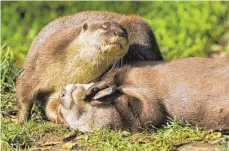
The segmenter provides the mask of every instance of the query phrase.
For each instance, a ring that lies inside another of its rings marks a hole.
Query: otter
[[[114,129],[122,129],[134,131],[139,131],[135,128],[139,126],[138,121],[134,119],[132,115],[129,107],[127,103],[131,98],[123,95],[123,96],[112,97],[106,100],[110,102],[104,102],[100,105],[99,101],[95,101],[89,102],[82,99],[86,91],[89,87],[93,85],[93,83],[88,84],[69,84],[61,91],[60,96],[56,110],[57,118],[57,122],[63,124],[68,127],[76,128],[83,132],[90,132],[96,128],[102,128],[108,126]],[[137,103],[133,97],[131,101],[133,103]],[[111,102],[116,102],[115,105]]]
[[[54,113],[59,92],[68,83],[88,83],[104,75],[109,67],[114,63],[116,67],[118,63],[115,63],[119,59],[124,55],[124,59],[121,59],[121,64],[130,64],[133,62],[143,60],[163,60],[162,56],[159,50],[156,40],[152,31],[148,24],[140,16],[132,15],[124,15],[108,12],[87,11],[75,14],[75,15],[63,17],[53,21],[43,28],[41,32],[36,37],[30,47],[24,66],[24,70],[16,81],[16,96],[19,107],[19,111],[18,115],[19,123],[23,123],[28,120],[33,102],[34,98],[40,102],[46,102],[47,106],[51,105],[46,112],[49,119],[56,122],[56,113]],[[114,35],[113,31],[110,34],[117,38],[112,39],[109,39],[110,35],[106,38],[106,35],[103,36],[99,34],[99,30],[112,30],[101,22],[116,22],[122,25],[127,32],[121,32],[122,36],[128,33],[128,40],[129,46],[128,53],[126,50],[127,46],[125,43],[127,38],[120,37],[120,35]],[[116,47],[114,51],[107,51],[107,54],[99,51],[102,47],[105,47],[101,49],[108,49],[110,43],[112,43],[112,47]],[[101,45],[106,45],[104,41],[108,42],[106,47]],[[112,41],[120,38],[123,40]],[[124,47],[119,51],[119,46]],[[94,30],[90,34],[90,29]]]
[[[129,65],[115,70],[106,78],[94,84],[78,85],[67,85],[60,95],[60,101],[57,109],[59,121],[73,128],[78,128],[82,131],[90,131],[96,128],[102,128],[108,126],[113,128],[126,129],[132,131],[140,131],[147,128],[159,127],[170,118],[176,118],[182,125],[187,123],[214,130],[229,131],[229,53],[224,58],[216,59],[195,57],[193,58],[179,59],[167,62],[156,62],[148,61],[135,63],[133,66]],[[109,89],[115,85],[117,86]]]
[[[38,96],[36,99],[41,102],[47,99],[47,107],[51,101],[54,101],[59,98],[55,95],[68,83],[86,83],[98,77],[108,69],[110,65],[117,61],[127,53],[129,45],[128,43],[127,32],[120,23],[112,22],[95,22],[90,24],[86,22],[79,28],[71,28],[55,33],[43,47],[34,57],[30,56],[30,59],[26,61],[25,71],[22,73],[17,82],[17,97],[19,100],[20,105],[19,120],[21,122],[25,121],[34,97]],[[56,117],[51,112],[46,112],[50,120],[55,120]]]

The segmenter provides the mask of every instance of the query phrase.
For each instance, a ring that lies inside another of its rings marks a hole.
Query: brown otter
[[[38,94],[37,100],[42,102],[48,99],[47,106],[49,102],[57,100],[56,94],[60,90],[68,83],[86,83],[98,77],[107,70],[110,66],[112,64],[118,60],[127,53],[129,44],[128,43],[127,32],[119,23],[113,22],[95,22],[90,24],[86,23],[83,23],[81,28],[70,28],[56,33],[50,37],[48,42],[44,44],[42,49],[28,59],[25,65],[25,71],[22,73],[17,82],[17,97],[20,104],[19,121],[22,122],[27,119],[27,115],[33,102],[33,98]],[[55,115],[48,112],[46,113],[50,119],[55,121]],[[50,92],[51,96],[48,96]]]
[[[94,128],[99,128],[109,126],[137,131],[141,128],[148,128],[160,125],[166,121],[168,117],[172,118],[176,117],[181,121],[215,130],[229,130],[229,54],[225,57],[220,59],[202,58],[191,58],[174,60],[169,62],[142,62],[136,63],[133,67],[127,66],[116,70],[105,79],[93,85],[69,85],[63,90],[58,108],[58,116],[60,121],[71,127],[85,131],[89,131]],[[118,85],[115,94],[113,102],[106,102],[107,98],[99,101],[93,100],[89,104],[82,99],[90,99],[94,95],[93,99],[101,99],[100,90],[104,91],[113,85]],[[82,95],[78,95],[80,91]]]
[[[48,99],[55,101],[57,99],[58,93],[54,93],[61,89],[68,83],[87,83],[94,80],[104,73],[107,66],[113,63],[119,58],[124,54],[125,50],[122,50],[122,54],[113,53],[101,54],[96,47],[100,46],[99,37],[97,37],[102,35],[95,34],[90,34],[90,30],[86,30],[88,34],[81,34],[85,29],[83,28],[92,28],[94,29],[102,24],[97,22],[115,21],[122,24],[127,31],[128,32],[129,46],[128,54],[124,56],[124,63],[128,63],[140,60],[163,60],[154,36],[149,26],[141,17],[132,15],[124,15],[107,12],[83,12],[57,19],[46,26],[36,37],[31,46],[25,62],[23,73],[20,76],[17,81],[16,90],[16,95],[19,106],[19,122],[22,123],[28,119],[32,104],[34,98],[43,102]],[[49,118],[54,121],[57,119],[51,110],[47,112]],[[85,50],[88,48],[88,51],[82,51],[81,48],[76,47],[76,44],[85,46]],[[81,59],[77,58],[76,55],[85,57]],[[85,21],[91,24],[84,26]],[[51,103],[55,109],[55,103]],[[47,101],[48,106],[51,101]],[[119,39],[117,45],[120,42]]]

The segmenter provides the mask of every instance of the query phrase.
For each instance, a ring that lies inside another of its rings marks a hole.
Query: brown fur
[[[102,110],[106,108],[106,104],[101,104],[96,106],[93,112],[97,116],[93,120],[93,115],[90,120],[95,121],[106,117],[108,120],[103,122],[98,125],[94,125],[94,127],[99,128],[117,123],[113,122],[111,117],[115,116],[120,118],[113,121],[118,121],[122,124],[126,121],[121,119],[135,119],[129,121],[125,128],[135,131],[141,128],[148,128],[160,125],[166,121],[168,117],[177,118],[182,122],[187,122],[191,124],[215,130],[229,130],[229,54],[225,57],[220,59],[200,58],[191,58],[174,60],[169,62],[142,62],[136,63],[133,67],[129,66],[116,70],[107,78],[102,81],[95,84],[85,92],[86,96],[81,98],[91,98],[97,92],[115,84],[118,86],[116,95],[120,94],[126,98],[121,101],[114,101],[114,106],[115,110],[107,110],[102,114],[96,114],[96,110]],[[78,116],[75,120],[76,122],[79,118],[82,122],[85,117]],[[65,113],[76,114],[72,109]],[[85,106],[84,113],[86,113],[90,112]],[[93,100],[91,104],[97,101]],[[67,115],[63,118],[67,119]],[[138,125],[134,122],[138,121]],[[69,122],[68,126],[72,126]],[[77,102],[77,99],[72,99]],[[126,112],[119,112],[124,110]],[[107,99],[103,99],[104,102]],[[62,103],[66,103],[63,100]],[[118,127],[122,129],[124,127]]]
[[[75,66],[79,67],[82,65],[77,65],[78,60],[76,62],[74,68],[66,59],[72,60],[72,51],[79,54],[83,53],[86,57],[86,53],[81,51],[81,48],[77,47],[80,50],[75,50],[74,41],[80,33],[82,24],[86,21],[87,23],[94,24],[97,22],[114,21],[120,23],[127,29],[129,42],[130,46],[127,54],[124,58],[124,63],[129,63],[133,61],[144,60],[163,60],[154,36],[149,26],[141,17],[132,15],[123,15],[114,13],[89,11],[90,12],[83,12],[70,16],[63,17],[55,20],[42,29],[42,30],[35,38],[29,50],[24,66],[24,70],[17,81],[17,90],[16,94],[19,105],[19,122],[22,123],[28,119],[33,99],[38,98],[43,102],[51,97],[51,101],[56,102],[57,98],[50,96],[52,94],[57,91],[62,89],[67,83],[87,83],[97,78],[104,73],[104,68],[107,68],[104,62],[98,62],[99,58],[92,55],[82,60],[90,62],[87,64],[95,63],[98,69],[95,74],[90,68],[84,67],[83,72],[92,74],[81,80],[82,81],[73,80],[73,78],[79,76],[78,78],[84,76],[85,73],[73,72]],[[105,59],[112,61],[116,55],[108,55]],[[57,117],[48,117],[54,120]],[[46,112],[52,114],[51,110]],[[55,109],[55,102],[53,106]]]
[[[40,46],[43,46],[44,42],[46,42],[48,38],[58,31],[67,29],[71,27],[77,27],[81,25],[85,21],[91,22],[100,21],[114,21],[119,23],[124,26],[128,33],[128,37],[130,46],[128,53],[124,58],[124,62],[132,62],[148,60],[163,60],[162,56],[159,50],[159,48],[154,35],[150,27],[143,18],[137,15],[126,15],[109,12],[89,11],[84,11],[86,12],[81,12],[73,15],[59,18],[50,23],[37,35],[30,48],[28,56],[32,55],[38,51]]]

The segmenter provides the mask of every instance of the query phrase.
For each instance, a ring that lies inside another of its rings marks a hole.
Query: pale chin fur
[[[100,55],[102,55],[98,53],[98,51],[99,49],[101,54],[102,53],[107,56],[111,55],[117,55],[117,57],[119,57],[123,56],[127,53],[129,46],[125,40],[125,42],[122,40],[115,38],[110,39],[110,44],[106,45],[104,42],[99,39],[98,38],[100,33],[98,32],[96,32],[92,34],[88,34],[87,30],[86,32],[82,33],[81,34],[80,39],[78,39],[78,42],[86,43],[83,45],[85,46],[85,50],[88,50],[80,53],[81,57],[85,56],[87,57],[91,55],[91,56]],[[111,43],[115,43],[116,42],[120,43],[121,47],[117,46],[117,45]],[[101,47],[103,44],[103,48]],[[90,35],[90,37],[87,36]],[[86,42],[85,40],[86,38]],[[107,52],[107,55],[106,54]]]

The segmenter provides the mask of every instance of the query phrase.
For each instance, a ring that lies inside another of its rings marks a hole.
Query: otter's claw
[[[106,91],[104,92],[106,93],[102,92],[100,93],[104,94],[100,96],[102,97],[99,96],[96,96],[96,98],[99,98],[109,95],[111,95],[106,92],[108,90],[103,90],[115,85],[113,80],[110,80],[106,79],[106,80],[98,82],[99,83],[96,83],[93,85],[88,89],[87,89],[85,94],[82,98],[85,100],[92,100],[94,98],[96,94],[102,90]],[[110,91],[112,90],[113,91],[113,87]],[[111,92],[111,94],[114,93],[114,92]]]
[[[113,85],[105,89],[98,92],[92,99],[96,100],[101,99],[115,93],[117,88],[117,86],[115,85]]]

